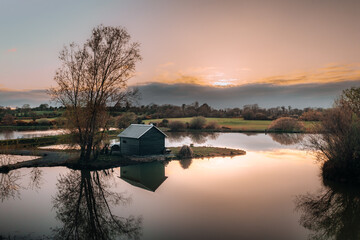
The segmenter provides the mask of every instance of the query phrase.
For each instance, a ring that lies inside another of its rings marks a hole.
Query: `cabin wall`
[[[146,132],[140,139],[140,155],[141,155],[162,154],[165,146],[165,136],[155,128],[153,128]]]
[[[128,138],[120,137],[120,145],[121,153],[125,155],[138,155],[140,154],[139,149],[140,141],[137,139],[132,138]]]

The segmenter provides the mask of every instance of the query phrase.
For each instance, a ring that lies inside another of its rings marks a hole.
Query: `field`
[[[230,128],[227,130],[236,131],[265,131],[271,123],[273,121],[269,120],[245,120],[242,118],[206,118],[208,124],[210,122],[215,122],[221,127]],[[192,118],[167,118],[167,120],[172,121],[180,121],[186,123],[186,122],[190,122]],[[149,120],[145,120],[143,121],[147,124],[151,123],[158,123],[162,121],[164,119],[151,119]],[[314,124],[314,122],[304,122],[304,124],[307,130],[310,130],[311,128]]]

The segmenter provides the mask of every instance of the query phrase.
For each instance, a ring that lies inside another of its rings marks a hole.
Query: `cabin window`
[[[123,140],[123,143],[127,143],[126,140]]]

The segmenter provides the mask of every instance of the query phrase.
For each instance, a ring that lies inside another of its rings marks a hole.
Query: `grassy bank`
[[[226,148],[214,147],[192,147],[194,158],[213,157],[233,156],[246,154],[246,152],[242,150]],[[169,148],[176,157],[178,155],[181,148],[182,147],[169,147]]]
[[[34,148],[44,146],[60,144],[68,144],[70,143],[70,139],[68,134],[60,134],[62,135],[47,136],[31,138],[24,138],[14,139],[4,140],[0,140],[0,148]],[[107,138],[110,139],[116,139],[118,134],[122,131],[118,130],[113,130],[107,132]]]
[[[221,128],[215,131],[223,131],[244,132],[265,132],[268,127],[272,121],[270,120],[245,120],[242,118],[206,118],[206,122],[216,122],[219,126]],[[180,121],[184,123],[189,123],[193,118],[166,118],[170,121]],[[312,126],[317,122],[307,122],[303,121],[307,132],[311,131]],[[147,124],[152,123],[159,123],[164,119],[151,119],[143,121]],[[202,129],[205,131],[213,131],[215,130]]]
[[[129,165],[137,164],[145,162],[180,160],[176,155],[179,151],[180,147],[169,148],[174,152],[170,155],[148,156],[143,156],[139,157],[133,156],[105,155],[101,155],[95,160],[84,162],[79,161],[79,156],[78,151],[59,151],[37,150],[36,151],[30,150],[10,149],[2,150],[2,154],[22,155],[31,156],[37,156],[40,158],[0,166],[0,173],[7,173],[13,170],[22,168],[43,167],[60,167],[58,166],[68,167],[72,169],[83,169],[98,170],[124,166]],[[246,154],[246,152],[242,150],[212,147],[193,147],[194,158],[220,157],[242,155]]]
[[[66,138],[66,135],[58,135],[54,136],[48,136],[32,138],[24,138],[5,140],[0,140],[0,148],[33,148],[43,146],[58,144],[63,143],[65,138]]]
[[[13,125],[15,126],[0,126],[0,131],[21,131],[38,130],[44,130],[55,129],[58,127],[54,126],[19,126]]]

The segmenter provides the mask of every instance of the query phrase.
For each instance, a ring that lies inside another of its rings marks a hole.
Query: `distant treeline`
[[[193,117],[199,116],[220,118],[225,117],[241,117],[247,120],[274,120],[283,117],[291,117],[306,121],[319,121],[325,109],[319,108],[308,108],[300,109],[282,106],[270,108],[261,108],[257,104],[245,105],[241,108],[235,108],[215,109],[205,103],[200,105],[197,101],[191,104],[183,104],[179,106],[167,104],[163,105],[153,104],[138,106],[128,104],[124,106],[109,107],[108,110],[114,121],[122,117],[131,119],[135,118],[140,124],[142,120],[149,119],[170,118]],[[47,104],[42,104],[38,107],[30,108],[29,104],[25,104],[20,108],[0,107],[0,125],[7,126],[13,125],[22,126],[44,126],[63,125],[65,120],[61,117],[66,109],[62,107],[54,107]],[[119,124],[112,124],[117,126]]]
[[[61,121],[61,117],[65,109],[66,108],[60,107],[54,107],[47,104],[41,104],[40,106],[32,108],[27,104],[25,104],[21,107],[13,108],[0,106],[0,125],[5,126],[14,126],[14,125],[22,127],[25,126],[49,126],[58,125]]]
[[[197,116],[223,118],[224,117],[242,117],[246,120],[274,120],[283,117],[291,117],[307,121],[318,121],[321,117],[324,109],[320,108],[310,108],[298,109],[296,108],[281,106],[270,108],[262,108],[257,105],[259,104],[245,105],[241,108],[235,108],[215,109],[205,103],[201,105],[197,102],[192,103],[194,104],[182,104],[181,106],[171,105],[170,104],[162,105],[153,104],[140,106],[134,106],[114,107],[109,109],[112,116],[118,116],[125,112],[133,112],[141,119],[177,118],[186,117],[193,117]]]

